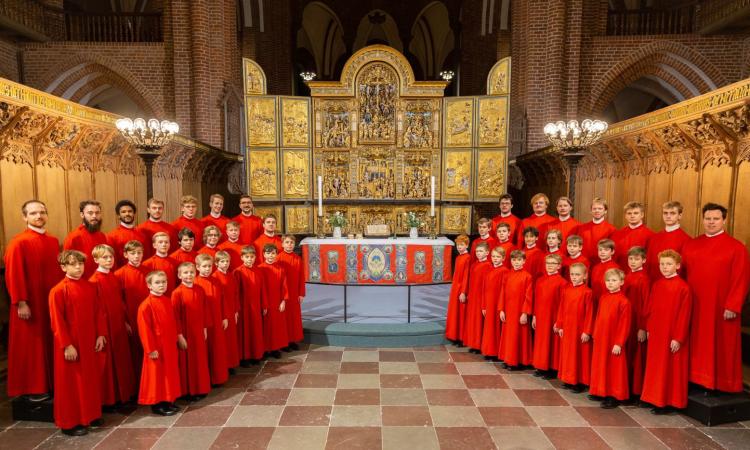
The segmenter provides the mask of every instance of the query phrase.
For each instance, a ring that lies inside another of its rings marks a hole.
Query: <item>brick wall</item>
[[[13,42],[0,38],[0,76],[15,81],[19,81],[18,64],[17,54],[18,50],[17,46]]]

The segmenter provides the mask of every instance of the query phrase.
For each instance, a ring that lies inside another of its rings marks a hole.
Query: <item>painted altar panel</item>
[[[511,69],[511,57],[506,57],[497,62],[491,69],[487,79],[487,95],[506,95],[510,93]]]
[[[254,61],[247,58],[243,58],[243,79],[244,95],[264,95],[268,92],[266,90],[267,84],[265,74],[259,65]]]
[[[473,147],[474,121],[474,97],[455,97],[445,99],[443,105],[444,109],[443,144],[444,147]]]
[[[294,97],[281,97],[280,117],[281,129],[281,147],[310,147],[310,100],[306,98]]]
[[[507,138],[508,122],[509,104],[507,95],[497,97],[480,97],[478,100],[477,129],[478,147],[502,147],[507,146]]]
[[[441,224],[440,228],[442,234],[471,234],[472,212],[471,206],[465,205],[445,205],[441,207]]]
[[[249,150],[248,174],[248,178],[250,186],[250,195],[255,198],[264,199],[276,199],[279,197],[278,192],[278,184],[277,153],[276,149]]]
[[[476,167],[475,172],[477,182],[474,197],[474,201],[487,201],[496,202],[500,195],[505,192],[507,168],[507,148],[501,149],[476,149]]]
[[[285,233],[290,234],[312,234],[314,231],[313,223],[315,213],[312,206],[302,205],[288,205],[284,207],[285,217]]]
[[[282,189],[283,198],[287,200],[300,200],[309,199],[311,194],[310,183],[310,159],[309,150],[305,149],[282,149]]]
[[[473,153],[471,149],[462,149],[458,150],[445,150],[443,157],[444,161],[442,185],[442,200],[462,200],[466,201],[471,200],[472,194],[472,155]]]
[[[277,145],[276,108],[277,97],[272,96],[246,96],[247,136],[247,142],[249,147],[273,147]]]

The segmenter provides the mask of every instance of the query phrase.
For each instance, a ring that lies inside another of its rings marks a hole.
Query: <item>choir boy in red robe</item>
[[[465,235],[459,235],[455,241],[458,254],[454,263],[454,270],[446,318],[446,328],[445,335],[448,340],[452,342],[454,346],[463,346],[462,341],[463,330],[465,323],[469,275],[469,269],[471,256],[468,252],[469,242],[469,237]]]
[[[546,273],[544,260],[545,254],[541,248],[537,244],[539,235],[539,231],[534,227],[527,227],[522,231],[524,243],[523,250],[526,256],[526,262],[524,266],[527,271],[532,275],[532,279],[535,281]]]
[[[102,404],[110,409],[128,402],[133,398],[136,393],[137,386],[130,345],[130,339],[133,334],[133,327],[128,321],[126,311],[126,304],[123,297],[123,289],[113,270],[115,261],[113,248],[107,245],[99,245],[92,250],[92,257],[99,267],[89,280],[96,288],[99,305],[105,316],[106,321],[105,336],[108,346],[101,356],[104,368],[101,384],[102,390]]]
[[[516,249],[515,245],[511,239],[510,228],[510,224],[503,222],[501,222],[496,229],[496,233],[498,237],[496,241],[496,247],[501,247],[505,250],[505,254],[510,254],[510,252]]]
[[[212,257],[214,257],[219,250],[218,245],[221,238],[221,232],[219,228],[213,225],[208,225],[210,226],[205,227],[203,235],[203,241],[204,245],[198,251],[199,254],[206,254]]]
[[[664,224],[664,229],[654,234],[649,241],[646,259],[646,267],[650,280],[656,280],[662,277],[658,261],[658,254],[664,250],[671,249],[679,253],[681,253],[685,243],[692,239],[681,227],[680,222],[682,217],[683,207],[681,203],[676,201],[667,201],[662,206],[662,217]],[[680,273],[681,277],[685,274]]]
[[[148,202],[147,209],[148,219],[137,228],[144,236],[148,242],[153,242],[153,235],[159,232],[167,233],[170,239],[170,247],[167,252],[174,252],[178,247],[178,239],[177,234],[179,230],[174,227],[169,223],[163,220],[164,208],[164,201],[152,198]],[[147,255],[146,258],[151,257]]]
[[[555,221],[554,217],[547,213],[549,205],[549,199],[544,193],[536,193],[531,200],[531,205],[534,213],[521,221],[521,230],[531,226],[535,227],[541,231],[545,226],[545,225]]]
[[[98,353],[106,347],[106,327],[104,313],[100,307],[95,287],[81,276],[85,271],[85,254],[74,250],[65,250],[60,255],[58,261],[66,276],[50,291],[49,298],[50,318],[54,341],[54,413],[55,423],[66,435],[79,436],[87,434],[87,426],[91,424],[96,426],[101,424],[101,367]]]
[[[234,221],[229,221],[225,226],[227,238],[224,242],[219,245],[219,249],[228,253],[230,257],[230,267],[229,272],[232,272],[242,265],[241,254],[244,245],[239,242],[240,230],[240,225]]]
[[[170,246],[170,238],[167,233],[159,232],[154,234],[152,239],[155,252],[154,255],[143,262],[143,270],[147,273],[159,270],[164,271],[168,279],[168,286],[166,295],[170,296],[172,291],[176,288],[177,283],[176,270],[178,263],[172,258],[168,254]]]
[[[559,255],[552,254],[545,257],[545,263],[546,275],[537,279],[534,289],[532,315],[532,328],[535,332],[533,346],[532,365],[536,368],[535,376],[551,379],[556,377],[556,372],[559,366],[560,350],[560,338],[554,332],[553,328],[557,315],[563,291],[568,283],[559,273],[562,260]]]
[[[544,229],[539,231],[544,235],[551,229],[556,229],[560,231],[562,236],[562,242],[566,242],[567,238],[580,223],[570,215],[573,209],[572,201],[568,197],[562,196],[557,200],[556,207],[558,215],[557,219],[544,225]]]
[[[198,253],[194,248],[195,236],[193,232],[188,228],[182,228],[178,233],[179,245],[180,247],[175,251],[170,254],[170,257],[180,264],[185,262],[194,263],[196,257]]]
[[[213,386],[224,384],[228,379],[229,375],[227,357],[226,331],[229,325],[230,311],[225,310],[224,305],[222,288],[216,280],[211,277],[214,261],[210,255],[200,254],[196,258],[196,266],[198,274],[195,280],[196,286],[201,287],[205,293],[207,307],[206,312],[209,316],[208,341],[208,347],[211,382]]]
[[[135,240],[127,243],[124,248],[124,252],[127,263],[115,272],[123,292],[127,322],[131,326],[130,342],[131,357],[136,380],[140,380],[143,351],[137,329],[137,315],[138,309],[143,300],[150,294],[146,282],[146,274],[141,264],[143,257],[143,247],[140,242]]]
[[[566,280],[570,281],[569,276],[569,269],[572,264],[581,263],[585,265],[589,269],[591,264],[588,258],[583,253],[583,239],[577,235],[569,235],[566,244],[567,256],[563,257],[562,275]]]
[[[579,235],[583,240],[583,250],[584,254],[593,265],[598,260],[597,255],[597,244],[600,240],[608,238],[616,231],[616,228],[606,220],[608,205],[605,199],[598,198],[594,198],[591,207],[592,221],[580,225],[574,229],[573,234]]]
[[[632,395],[640,395],[642,391],[647,349],[646,338],[646,303],[649,297],[650,285],[650,280],[644,268],[646,260],[646,252],[644,248],[636,246],[631,248],[628,253],[628,266],[630,270],[626,275],[623,290],[632,306],[633,316],[631,323],[631,331],[627,347],[627,354]]]
[[[562,257],[563,255],[561,247],[562,243],[562,235],[559,229],[552,229],[547,232],[545,239],[547,245],[547,249],[546,254],[556,254]]]
[[[475,258],[478,260],[470,266],[469,273],[469,278],[468,291],[466,299],[466,319],[463,330],[462,341],[465,346],[469,347],[469,352],[478,354],[480,353],[483,328],[482,304],[485,293],[485,285],[487,276],[492,269],[492,265],[488,259],[489,251],[489,245],[485,242],[479,242],[475,247]]]
[[[602,239],[598,244],[598,252],[599,262],[592,267],[590,280],[593,298],[594,310],[594,314],[596,314],[599,299],[603,294],[607,292],[605,284],[604,275],[609,269],[620,268],[614,260],[615,250],[614,242],[610,239]]]
[[[43,401],[49,399],[52,389],[53,367],[53,350],[48,297],[50,291],[63,276],[57,261],[59,242],[56,237],[49,235],[45,229],[48,217],[46,205],[38,200],[29,200],[22,205],[22,213],[27,229],[14,237],[8,244],[5,251],[6,284],[10,299],[9,338],[7,374],[7,393],[11,397],[24,395],[29,401]]]
[[[274,358],[279,359],[281,355],[279,350],[287,346],[289,342],[287,331],[286,306],[289,299],[288,283],[284,269],[277,261],[277,248],[273,243],[267,243],[263,249],[264,261],[259,267],[262,277],[264,300],[264,307],[263,311],[264,317],[263,326],[266,351],[271,354]]]
[[[647,248],[649,243],[650,238],[654,235],[653,231],[644,225],[643,221],[645,214],[645,207],[642,203],[631,201],[624,206],[626,223],[624,227],[612,233],[611,238],[615,243],[615,247],[617,251],[616,261],[620,267],[626,267],[628,260],[628,251],[633,247],[637,246]]]
[[[497,242],[495,238],[491,236],[490,231],[491,221],[486,218],[480,218],[477,224],[477,228],[479,237],[473,240],[470,251],[472,258],[472,263],[477,262],[476,249],[480,243],[486,243],[488,248],[487,253],[489,255],[489,250],[497,246]]]
[[[216,267],[212,275],[222,289],[223,308],[228,318],[228,326],[225,331],[227,365],[231,374],[235,373],[233,369],[239,366],[240,360],[238,345],[239,341],[238,332],[239,313],[240,309],[239,293],[237,283],[230,271],[230,255],[226,252],[222,251],[218,251],[214,260]]]
[[[241,229],[239,237],[239,242],[244,245],[253,245],[255,241],[263,232],[263,222],[260,217],[254,215],[254,207],[252,199],[249,195],[242,195],[240,198],[239,205],[241,212],[233,218],[234,221],[240,224]]]
[[[532,313],[533,303],[533,288],[531,275],[524,269],[525,255],[521,250],[514,250],[510,255],[512,268],[506,276],[497,308],[502,326],[498,355],[508,369],[515,370],[531,364],[533,350],[532,346],[531,329],[529,317]]]
[[[501,245],[491,250],[490,257],[492,268],[485,282],[484,295],[482,299],[482,314],[484,319],[481,346],[481,352],[485,357],[485,359],[497,360],[501,328],[499,317],[496,313],[505,278],[508,270],[503,264],[506,254],[505,250]]]
[[[575,263],[570,268],[571,285],[567,286],[563,291],[557,317],[553,330],[561,337],[560,358],[558,377],[564,383],[563,388],[579,393],[590,383],[592,346],[590,341],[593,328],[593,322],[594,314],[592,296],[592,291],[586,285],[587,268],[583,263]]]
[[[153,413],[167,417],[174,415],[181,409],[173,403],[181,395],[181,387],[178,356],[178,329],[170,297],[165,295],[168,287],[168,276],[162,271],[158,270],[149,273],[145,278],[150,292],[148,296],[140,305],[138,311],[138,331],[144,351],[138,403],[151,406]]]
[[[750,285],[750,260],[747,249],[743,243],[732,237],[724,229],[727,211],[724,206],[708,202],[702,209],[704,234],[686,243],[683,248],[683,259],[687,276],[686,280],[692,290],[693,298],[693,311],[690,332],[690,382],[697,384],[710,391],[741,392],[743,388],[740,316]]]
[[[76,250],[81,252],[86,256],[85,269],[83,277],[87,281],[96,270],[96,265],[90,257],[92,249],[96,246],[102,244],[107,244],[107,239],[105,234],[100,231],[102,222],[101,217],[101,204],[97,201],[91,200],[80,201],[79,209],[82,223],[66,237],[63,244],[63,248],[67,250]]]
[[[510,237],[513,244],[519,245],[521,237],[520,234],[522,230],[520,218],[512,214],[513,199],[511,194],[505,193],[499,197],[499,204],[500,214],[494,217],[492,221],[491,229],[496,231],[498,225],[502,222],[508,223],[510,226]]]
[[[252,365],[257,365],[264,355],[265,349],[263,323],[263,311],[265,303],[263,292],[262,275],[259,269],[255,265],[256,256],[255,249],[251,244],[242,248],[241,258],[244,264],[233,273],[238,285],[240,304],[239,334],[241,366],[246,368]]]
[[[267,244],[271,244],[275,246],[277,250],[277,254],[282,251],[282,244],[281,237],[276,233],[277,219],[274,214],[268,214],[263,219],[263,233],[255,240],[253,245],[256,247],[256,254],[261,254]]]
[[[677,275],[681,262],[680,254],[672,250],[665,250],[659,256],[659,264],[662,275],[652,286],[647,305],[647,329],[648,349],[641,401],[654,405],[653,414],[667,414],[670,407],[683,408],[687,406],[689,355],[694,349],[689,347],[689,334],[692,304],[692,296],[690,286]]]
[[[619,402],[629,399],[628,362],[626,350],[628,340],[631,329],[632,313],[631,303],[621,290],[625,276],[623,271],[619,269],[609,269],[605,274],[605,282],[608,292],[602,296],[594,324],[591,369],[590,399],[603,399],[601,407],[605,409],[613,409],[619,406]]]
[[[286,306],[287,330],[289,341],[289,347],[293,350],[299,350],[298,343],[304,339],[302,323],[301,305],[305,295],[305,284],[303,263],[301,257],[293,252],[296,242],[294,235],[285,235],[282,239],[283,250],[278,257],[278,261],[284,268],[287,280],[287,284],[289,295],[289,301]]]
[[[107,234],[107,242],[114,250],[115,254],[116,268],[121,267],[127,263],[124,256],[124,247],[130,240],[137,240],[146,248],[150,248],[150,241],[142,232],[138,230],[135,224],[135,217],[137,210],[135,204],[130,200],[120,200],[115,207],[115,211],[119,219],[119,226]],[[146,257],[151,256],[148,253]]]
[[[211,388],[207,342],[208,328],[211,324],[211,317],[203,288],[195,286],[196,270],[194,264],[190,262],[183,262],[178,267],[178,277],[182,283],[171,293],[171,301],[177,325],[178,353],[181,393],[189,401],[199,400],[207,395]]]
[[[196,217],[198,205],[198,201],[193,195],[186,195],[181,198],[181,216],[174,221],[172,225],[176,230],[180,230],[183,228],[189,228],[193,232],[195,236],[203,236],[203,232],[205,225],[202,221]]]
[[[222,233],[222,237],[226,235],[226,226],[230,219],[222,214],[224,203],[224,197],[219,194],[212,194],[209,198],[209,206],[210,210],[208,214],[201,219],[204,226],[214,225],[218,227]],[[224,242],[224,237],[220,242]]]

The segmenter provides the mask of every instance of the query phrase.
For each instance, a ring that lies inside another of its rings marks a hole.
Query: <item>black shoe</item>
[[[649,411],[654,415],[667,415],[671,412],[669,408],[667,407],[654,407]]]
[[[104,422],[101,417],[90,422],[89,426],[94,427],[100,427],[104,425]]]
[[[62,429],[62,433],[63,433],[69,436],[83,436],[88,434],[88,432],[87,428],[81,425],[78,425],[74,427],[69,429]]]
[[[23,396],[27,401],[36,403],[37,402],[42,402],[50,399],[51,397],[52,396],[48,393],[45,393],[41,394],[35,394],[25,395]]]
[[[282,347],[282,351],[288,353],[292,351],[291,347],[288,346],[283,348]]]
[[[543,378],[546,372],[541,370],[536,369],[532,376],[539,378]]]
[[[251,359],[250,362],[251,366],[256,366],[260,364],[260,360],[255,359]]]
[[[289,344],[289,347],[294,351],[296,351],[300,349],[299,345],[295,342],[293,342]]]
[[[548,370],[550,371],[546,371],[542,378],[546,380],[549,380],[557,378],[557,374],[556,371],[552,370]]]
[[[574,385],[570,390],[575,393],[580,393],[584,391],[585,387],[583,385],[577,384],[579,385]]]
[[[240,363],[240,367],[245,368],[250,368],[253,364],[251,360],[241,360]]]
[[[614,409],[618,407],[619,405],[619,401],[613,398],[607,398],[601,403],[600,407],[604,409]]]
[[[276,350],[271,352],[271,356],[276,359],[280,359],[281,357],[281,352],[278,350]]]
[[[102,412],[109,413],[113,413],[117,411],[118,410],[118,406],[116,405],[102,405]]]
[[[515,366],[510,366],[506,364],[506,366],[507,370],[512,371],[520,371],[524,369],[522,367],[517,365]]]
[[[588,399],[592,401],[596,401],[601,402],[606,400],[608,400],[602,397],[591,394],[590,393],[587,397]]]
[[[574,387],[575,386],[567,383],[563,383],[562,385],[562,389],[568,390],[572,390]]]
[[[178,410],[168,409],[165,405],[161,404],[156,404],[158,405],[152,405],[152,412],[158,415],[165,416],[172,416],[176,414]]]
[[[236,370],[233,368],[229,368],[228,371],[229,369],[229,373],[230,375],[234,375],[236,374]]]

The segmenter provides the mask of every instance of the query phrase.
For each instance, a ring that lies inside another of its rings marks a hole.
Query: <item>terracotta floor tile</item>
[[[426,374],[420,376],[423,387],[427,389],[465,389],[466,387],[462,377],[459,375],[432,375]]]
[[[381,389],[381,404],[393,406],[396,405],[427,405],[427,401],[425,391],[421,389],[408,389],[401,388],[397,389]]]
[[[226,427],[274,427],[278,425],[280,417],[284,409],[284,406],[278,405],[251,405],[247,406],[237,406],[226,422]]]
[[[336,361],[340,362],[342,359],[343,351],[317,351],[308,353],[307,357],[305,361],[307,362],[314,361]]]
[[[690,427],[691,425],[685,417],[676,413],[665,415],[652,415],[649,408],[631,407],[622,407],[623,411],[630,416],[642,426],[648,428],[677,428]]]
[[[218,427],[200,427],[198,428],[173,428],[166,431],[156,443],[152,449],[157,450],[205,449],[209,448],[216,439],[222,428]]]
[[[302,367],[302,363],[297,361],[286,361],[282,362],[268,361],[264,365],[260,373],[296,373],[300,371]]]
[[[57,432],[57,430],[53,428],[47,429],[38,429],[40,428],[31,429],[11,428],[0,433],[0,448],[9,449],[32,449],[44,441]]]
[[[418,363],[418,366],[420,374],[438,374],[447,375],[458,374],[455,364],[451,363]]]
[[[98,444],[97,449],[106,450],[131,450],[150,449],[165,432],[166,428],[117,428]],[[0,435],[1,440],[3,435]]]
[[[514,390],[516,395],[525,406],[567,406],[568,402],[563,398],[560,395],[556,390],[550,389],[546,390]]]
[[[448,363],[453,362],[449,352],[443,351],[415,351],[414,354],[416,362],[433,363]]]
[[[497,366],[488,362],[462,362],[460,363],[455,363],[455,366],[458,372],[463,375],[495,375],[499,374]]]
[[[526,411],[540,427],[585,427],[589,426],[588,422],[580,416],[576,410],[571,407],[563,406],[526,406]]]
[[[416,360],[413,351],[381,351],[379,355],[379,360],[382,362],[415,362]]]
[[[557,450],[579,450],[583,449],[590,450],[604,450],[610,448],[593,429],[588,427],[580,428],[549,428],[541,428],[549,440],[550,440]]]
[[[337,405],[380,405],[380,389],[338,389],[336,393],[334,404]]]
[[[279,426],[328,426],[331,413],[331,406],[286,406],[279,421]]]
[[[174,425],[176,427],[208,427],[215,426],[219,427],[224,425],[224,424],[231,414],[234,408],[233,406],[204,406],[192,407],[186,409]]]
[[[376,350],[364,350],[350,351],[348,350],[343,353],[342,362],[379,362],[379,352]]]
[[[177,421],[184,410],[184,408],[176,415],[168,417],[157,415],[152,412],[150,407],[141,406],[134,412],[122,423],[121,427],[126,428],[169,428]]]
[[[699,430],[707,435],[721,445],[728,449],[735,449],[750,448],[750,429],[738,429],[716,428],[700,428]]]
[[[298,375],[296,374],[259,374],[247,387],[251,389],[289,389],[293,387]]]
[[[429,405],[444,406],[474,406],[473,401],[467,389],[427,389],[426,394]]]
[[[674,450],[694,450],[698,449],[705,450],[718,450],[724,448],[709,437],[698,429],[692,428],[650,428],[649,431],[670,448]]]
[[[333,405],[336,389],[330,388],[295,388],[290,394],[286,404],[288,405],[307,406],[328,406]]]
[[[229,377],[228,381],[221,386],[224,388],[245,388],[249,386],[254,380],[256,376],[251,374],[237,374]]]
[[[498,450],[522,449],[545,450],[551,450],[555,448],[540,428],[533,427],[527,427],[523,428],[515,427],[491,427],[489,432]]]
[[[380,362],[380,374],[419,374],[419,370],[418,366],[416,362]]]
[[[190,405],[195,406],[234,406],[240,403],[246,394],[246,390],[239,388],[216,388],[211,390],[205,398]]]
[[[297,378],[294,388],[335,388],[337,385],[337,375],[333,374],[300,374]]]
[[[432,421],[428,407],[424,406],[382,406],[382,414],[383,426],[432,426]]]
[[[328,431],[328,427],[314,426],[308,426],[296,427],[278,427],[275,431],[268,446],[268,450],[290,450],[294,449],[315,450],[322,450],[325,448],[327,435]]]
[[[360,449],[365,450],[376,449],[380,449],[382,445],[381,427],[333,427],[329,427],[326,445],[326,450],[341,450]]]
[[[548,381],[541,378],[534,377],[533,375],[521,374],[514,373],[512,374],[504,374],[502,375],[510,389],[553,389],[553,387]]]
[[[501,375],[497,374],[498,375],[461,375],[468,389],[507,389],[508,387],[504,379]]]
[[[111,433],[115,430],[111,428],[89,428],[88,435],[77,437],[70,437],[59,432],[54,434],[35,447],[27,447],[37,450],[76,450],[93,449]],[[12,447],[6,447],[0,433],[0,448],[4,449]],[[12,450],[19,450],[24,447],[13,447]]]
[[[437,436],[433,427],[425,426],[397,426],[393,427],[382,427],[382,446],[383,450],[437,450],[440,448],[437,440]]]
[[[470,389],[469,392],[476,406],[490,406],[488,407],[498,406],[507,407],[522,406],[522,404],[512,389]]]
[[[431,406],[429,407],[434,427],[485,427],[485,423],[477,408],[473,406]]]
[[[437,434],[439,443],[442,450],[468,450],[487,449],[494,448],[494,444],[488,430],[485,428],[472,427],[468,428],[450,428],[436,427],[435,430]]]
[[[341,362],[340,373],[343,374],[379,374],[379,362]]]
[[[644,449],[655,450],[667,450],[666,446],[645,428],[597,427],[594,429],[606,443],[615,450],[640,450]]]
[[[393,374],[380,374],[380,386],[383,388],[422,388],[422,383],[419,375]]]
[[[591,406],[589,407],[575,407],[576,411],[589,422],[590,426],[601,427],[639,427],[641,426],[620,408],[612,409],[603,409],[597,406]]]
[[[338,374],[340,371],[340,367],[341,363],[337,361],[305,361],[300,371],[301,374]]]
[[[211,447],[212,450],[237,449],[259,450],[267,448],[276,427],[256,428],[242,428],[226,427],[222,429]]]
[[[240,402],[241,405],[284,405],[291,391],[290,389],[252,389],[247,392]]]
[[[453,361],[457,363],[460,362],[485,362],[483,355],[478,355],[470,353],[462,352],[451,352],[450,355]]]
[[[479,411],[488,427],[497,427],[501,426],[510,427],[535,427],[536,424],[523,407],[478,407]]]

